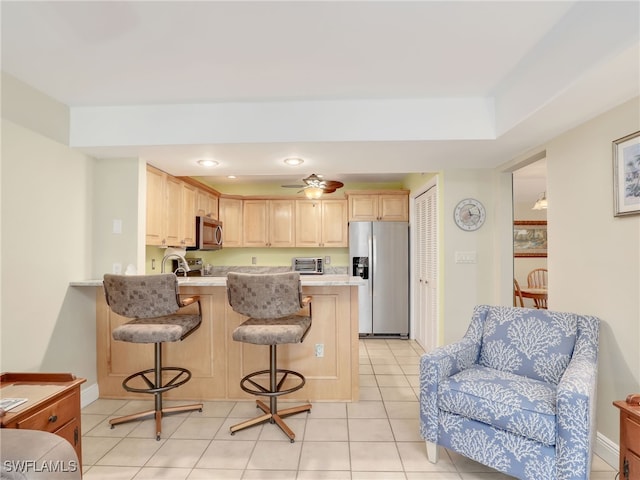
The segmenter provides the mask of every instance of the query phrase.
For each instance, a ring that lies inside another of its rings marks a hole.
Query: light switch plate
[[[476,264],[476,251],[455,251],[455,264]]]

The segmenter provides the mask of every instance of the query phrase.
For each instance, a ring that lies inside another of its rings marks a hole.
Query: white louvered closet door
[[[416,339],[427,352],[438,345],[438,246],[437,223],[437,188],[434,186],[415,199],[416,224],[417,236],[416,242],[417,264],[417,276],[416,281],[417,287],[416,318]]]

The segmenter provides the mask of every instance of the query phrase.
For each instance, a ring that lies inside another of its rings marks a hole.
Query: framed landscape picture
[[[613,141],[613,163],[614,185],[614,216],[621,216],[640,213],[640,130],[617,140]]]
[[[514,245],[514,257],[547,257],[547,221],[514,221],[513,239]]]

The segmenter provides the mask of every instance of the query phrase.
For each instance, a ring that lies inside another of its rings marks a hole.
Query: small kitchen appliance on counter
[[[324,273],[324,263],[322,258],[298,257],[294,257],[292,260],[292,267],[293,271],[299,272],[301,274],[311,274],[320,275]]]
[[[185,276],[201,276],[204,274],[203,267],[203,262],[202,258],[185,258],[185,259],[190,270],[186,274]],[[179,276],[184,272],[181,270],[177,271],[180,266],[179,260],[175,259],[172,262],[172,270],[175,274]]]

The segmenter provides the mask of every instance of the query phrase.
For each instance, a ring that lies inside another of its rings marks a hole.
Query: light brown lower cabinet
[[[267,369],[269,365],[269,346],[257,346],[232,341],[232,330],[246,318],[234,312],[228,304],[225,287],[182,287],[179,293],[187,295],[200,295],[203,315],[201,327],[181,342],[163,344],[163,365],[183,367],[192,371],[192,379],[184,385],[164,394],[167,399],[211,400],[222,399],[237,400],[254,398],[240,389],[240,379],[250,372]],[[312,296],[313,321],[311,329],[303,343],[278,346],[278,367],[300,371],[306,378],[306,386],[286,398],[315,401],[356,401],[359,395],[358,376],[358,331],[357,286],[327,286],[323,287],[303,287],[304,294]],[[106,304],[103,293],[99,287],[97,294],[97,350],[99,391],[102,398],[149,398],[144,395],[125,392],[121,385],[123,379],[132,373],[153,367],[153,345],[112,341],[111,330],[128,320],[112,313]],[[324,356],[315,357],[316,344],[323,344]],[[193,305],[186,309],[197,308]]]
[[[640,406],[630,404],[625,401],[615,401],[614,404],[620,411],[620,445],[619,476],[620,480],[640,480]]]

